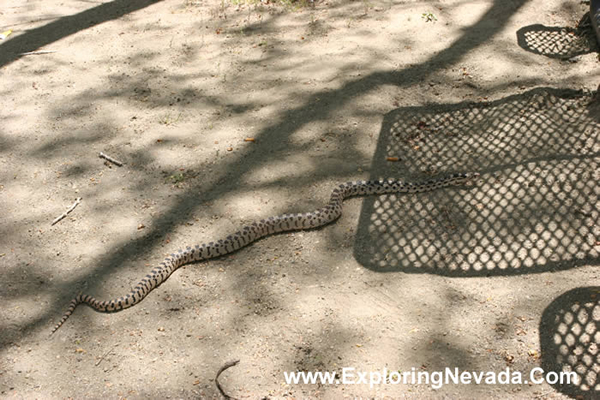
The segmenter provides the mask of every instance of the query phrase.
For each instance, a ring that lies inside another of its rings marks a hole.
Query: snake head
[[[469,172],[467,173],[458,173],[453,175],[453,183],[456,185],[462,185],[467,184],[471,185],[476,183],[476,182],[480,177],[480,173],[474,172]]]

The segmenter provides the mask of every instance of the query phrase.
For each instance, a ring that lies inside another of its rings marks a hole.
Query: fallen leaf
[[[528,351],[528,355],[532,357],[536,357],[538,356],[538,352],[536,350],[532,349],[531,349],[529,350]]]

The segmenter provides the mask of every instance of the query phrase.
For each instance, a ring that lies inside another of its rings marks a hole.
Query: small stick
[[[23,56],[32,55],[36,55],[52,53],[58,52],[54,50],[38,50],[40,51],[35,51],[20,53],[19,55]]]
[[[113,351],[115,347],[116,347],[121,343],[117,343],[112,347],[102,356],[100,358],[96,363],[95,366],[97,366]]]
[[[110,162],[111,162],[120,167],[124,164],[123,163],[107,155],[102,152],[100,152],[99,155],[100,158],[103,158]]]
[[[65,212],[54,220],[51,224],[51,226],[52,226],[64,218],[77,207],[77,205],[81,202],[82,198],[80,197],[78,198],[77,198],[74,204]]]
[[[225,370],[238,364],[240,360],[239,359],[237,360],[231,361],[226,363],[219,369],[215,378],[215,383],[219,391],[223,397],[227,400],[231,399],[235,400],[235,398],[230,396],[226,394],[218,381],[218,379],[221,373],[225,371]]]

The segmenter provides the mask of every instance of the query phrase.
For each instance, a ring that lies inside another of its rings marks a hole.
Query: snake
[[[265,236],[287,231],[307,230],[321,227],[338,219],[342,213],[342,202],[348,197],[404,193],[417,193],[430,191],[449,186],[470,184],[479,178],[480,174],[475,172],[455,173],[442,178],[418,182],[409,182],[393,179],[388,179],[365,181],[352,181],[340,184],[333,190],[328,204],[324,207],[311,212],[294,214],[285,214],[254,222],[231,235],[217,241],[188,247],[168,256],[148,274],[126,295],[115,299],[100,301],[90,295],[81,293],[71,300],[67,310],[52,330],[51,335],[62,326],[80,304],[85,304],[99,312],[117,312],[138,304],[152,291],[166,281],[173,272],[182,266],[194,262],[207,260],[234,252]]]

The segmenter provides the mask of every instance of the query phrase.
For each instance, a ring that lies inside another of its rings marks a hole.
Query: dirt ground
[[[0,31],[13,30],[0,45],[0,302],[0,396],[4,398],[220,398],[214,375],[228,360],[241,360],[218,379],[227,393],[237,398],[374,398],[499,399],[594,398],[600,388],[600,225],[600,107],[594,98],[600,75],[597,52],[573,30],[589,7],[578,1],[483,0],[479,1],[317,1],[305,4],[238,3],[230,0],[96,1],[13,0],[0,7]],[[337,182],[385,177],[420,180],[468,170],[482,173],[473,187],[452,187],[427,193],[348,199],[341,220],[321,229],[270,236],[226,257],[184,266],[134,308],[107,315],[81,305],[53,336],[48,334],[79,291],[104,299],[122,296],[167,255],[180,248],[221,238],[259,218],[322,207]],[[391,383],[391,372],[492,371],[522,372],[525,380],[535,366],[554,371],[575,371],[582,381],[570,384],[459,384]],[[367,372],[388,371],[386,384],[290,384],[284,379],[284,371],[342,371],[346,368]],[[49,225],[80,196],[82,202],[63,221]],[[101,151],[125,163],[121,168],[98,157]],[[30,55],[20,53],[42,50],[52,52]]]

